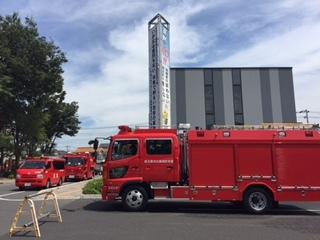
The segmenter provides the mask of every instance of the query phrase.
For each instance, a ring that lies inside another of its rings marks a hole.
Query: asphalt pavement
[[[74,200],[70,199],[64,200],[59,200],[62,215],[63,223],[59,223],[43,219],[40,228],[43,239],[93,239],[97,240],[102,239],[153,239],[157,240],[168,239],[195,239],[199,240],[203,239],[228,240],[232,239],[243,240],[257,239],[262,240],[282,239],[299,240],[320,239],[320,203],[289,203],[281,204],[279,208],[266,215],[259,216],[247,214],[244,210],[231,203],[204,203],[169,201],[156,201],[150,202],[145,212],[127,212],[123,211],[120,203],[109,203],[99,200],[78,199]],[[22,198],[25,194],[13,189],[13,185],[0,185],[0,240],[9,238],[8,231],[18,204],[14,199]],[[29,233],[25,236],[20,235],[11,239],[31,239],[34,233]],[[65,186],[66,191],[74,186]],[[9,195],[1,196],[11,193],[17,193]],[[11,201],[1,199],[13,199]]]

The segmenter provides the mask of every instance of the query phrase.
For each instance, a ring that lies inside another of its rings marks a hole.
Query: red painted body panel
[[[190,143],[190,185],[193,186],[206,186],[219,185],[234,186],[236,177],[234,171],[231,170],[235,169],[234,163],[233,146],[231,145],[218,145],[204,144]]]
[[[242,144],[237,147],[237,154],[239,166],[239,175],[242,176],[256,175],[263,176],[273,176],[272,159],[272,144],[262,144],[258,145],[248,144]]]
[[[127,184],[143,184],[148,187],[154,182],[166,182],[169,186],[167,191],[152,190],[155,196],[166,196],[169,191],[171,198],[180,198],[194,200],[223,201],[238,201],[243,199],[244,193],[250,186],[263,186],[271,191],[276,201],[320,201],[320,179],[319,175],[320,163],[320,135],[318,131],[302,130],[211,130],[199,131],[191,130],[188,134],[188,147],[189,165],[188,186],[181,186],[186,184],[183,180],[183,148],[175,130],[148,130],[124,131],[113,137],[113,141],[121,139],[137,139],[139,143],[138,153],[133,157],[117,161],[112,161],[110,151],[104,169],[104,178],[103,199],[112,200],[120,196],[122,191]],[[146,149],[146,139],[171,139],[173,144],[171,156],[148,156]],[[109,170],[122,167],[128,168],[127,174],[117,179],[110,179]],[[160,164],[158,160],[174,160],[169,164]],[[153,162],[148,160],[157,160]]]

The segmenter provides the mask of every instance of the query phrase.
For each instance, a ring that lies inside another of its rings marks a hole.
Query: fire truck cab
[[[92,157],[90,153],[75,153],[71,154],[65,154],[64,158],[66,162],[65,166],[65,170],[66,180],[84,180],[93,178],[95,173],[95,161],[93,157]]]
[[[34,187],[49,188],[52,186],[61,186],[65,179],[64,166],[65,162],[63,158],[51,157],[48,156],[44,157],[33,157],[29,158],[21,165],[17,171],[16,178],[16,185],[21,191],[26,187]]]
[[[120,132],[112,137],[106,162],[104,166],[102,198],[109,201],[121,199],[124,207],[129,210],[143,210],[146,206],[149,199],[159,197],[194,200],[243,202],[244,206],[252,213],[264,213],[280,201],[320,201],[320,180],[319,176],[320,160],[320,135],[318,130],[276,129],[251,129],[247,130],[231,129],[197,130],[151,129],[143,129],[133,130],[126,126],[120,126]]]

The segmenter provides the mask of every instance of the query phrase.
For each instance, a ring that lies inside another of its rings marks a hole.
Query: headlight
[[[20,174],[16,174],[16,179],[20,179],[21,177],[21,175]]]
[[[37,178],[42,179],[44,178],[44,175],[42,174],[37,174]]]
[[[110,178],[121,178],[126,175],[128,168],[129,167],[121,167],[119,168],[115,168],[110,170],[109,174]]]

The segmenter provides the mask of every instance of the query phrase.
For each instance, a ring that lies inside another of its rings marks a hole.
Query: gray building
[[[257,125],[263,123],[292,123],[296,122],[296,113],[292,72],[292,68],[286,67],[276,68],[273,67],[269,68],[170,68],[171,90],[171,125],[176,126],[180,123],[190,123],[193,127],[198,126],[202,128],[211,128],[212,125]]]

